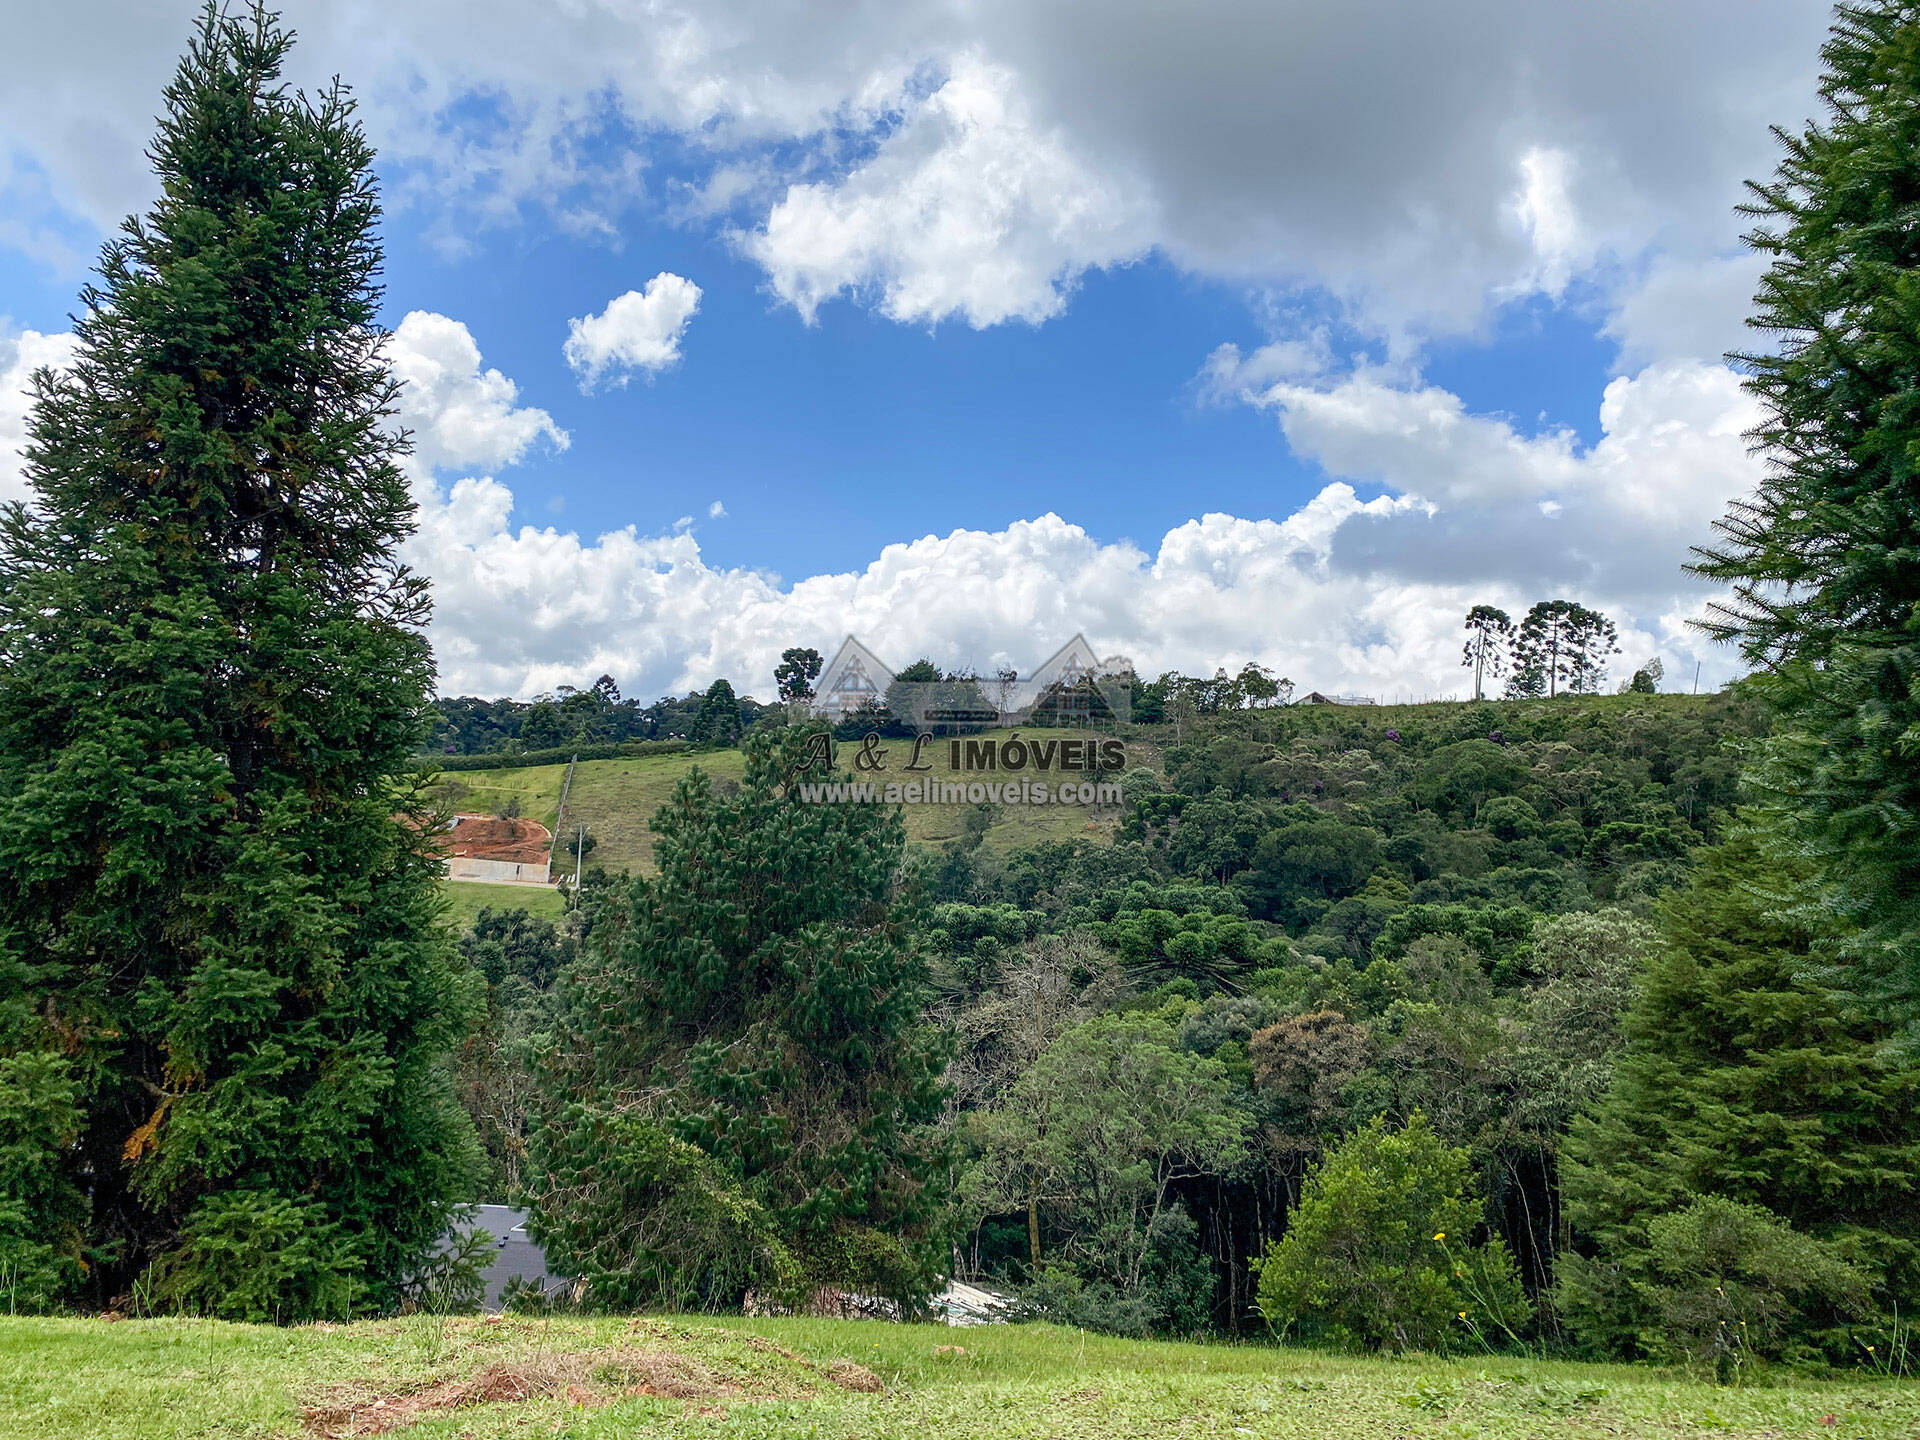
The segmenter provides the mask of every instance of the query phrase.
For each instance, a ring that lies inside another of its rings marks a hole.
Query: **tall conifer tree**
[[[1703,853],[1691,882],[1663,903],[1663,941],[1638,981],[1610,1091],[1569,1136],[1564,1180],[1569,1214],[1593,1253],[1562,1258],[1560,1295],[1570,1323],[1594,1347],[1614,1353],[1664,1353],[1672,1316],[1662,1312],[1663,1264],[1657,1225],[1707,1195],[1758,1207],[1872,1280],[1871,1304],[1904,1317],[1920,1299],[1920,1202],[1911,1181],[1920,1165],[1920,1073],[1886,1054],[1887,1030],[1808,977],[1812,935],[1774,910],[1782,876],[1751,832]],[[1784,1345],[1851,1362],[1863,1354],[1846,1333],[1853,1316],[1810,1304]]]
[[[542,1114],[532,1136],[537,1227],[560,1269],[592,1279],[596,1294],[613,1304],[733,1306],[749,1288],[795,1296],[820,1285],[919,1299],[946,1265],[945,1168],[932,1126],[943,1108],[946,1043],[925,1021],[926,975],[917,911],[898,890],[904,831],[897,807],[803,802],[792,779],[806,755],[803,730],[749,737],[747,774],[725,795],[696,769],[654,820],[658,871],[597,920],[585,954],[561,976],[552,1050],[541,1067]]]
[[[1920,1027],[1920,222],[1920,5],[1913,0],[1841,4],[1823,56],[1825,120],[1798,133],[1776,130],[1784,155],[1774,180],[1752,186],[1750,245],[1770,259],[1751,325],[1777,340],[1777,349],[1742,357],[1767,416],[1753,434],[1770,465],[1756,496],[1734,505],[1695,569],[1735,590],[1710,627],[1766,674],[1761,688],[1781,718],[1753,779],[1781,810],[1790,847],[1817,862],[1817,914],[1839,941],[1847,980]]]
[[[153,149],[161,197],[103,249],[99,284],[85,290],[72,372],[38,376],[27,466],[34,501],[0,517],[0,919],[0,1049],[53,1068],[77,1108],[71,1139],[44,1157],[85,1211],[67,1257],[87,1299],[107,1303],[144,1273],[154,1296],[194,1309],[282,1319],[381,1304],[440,1231],[473,1162],[471,1127],[453,1102],[443,1059],[471,1004],[438,918],[437,873],[411,768],[432,676],[426,585],[394,558],[413,521],[375,315],[380,261],[370,149],[339,86],[309,100],[278,81],[292,39],[267,12],[229,16],[210,4],[169,88]]]

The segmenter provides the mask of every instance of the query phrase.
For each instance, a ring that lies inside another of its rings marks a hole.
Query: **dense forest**
[[[1730,904],[1726,875],[1752,860],[1722,838],[1738,828],[1739,756],[1770,724],[1765,707],[1738,689],[1704,698],[1640,695],[1422,706],[1255,709],[1197,717],[1177,744],[1171,725],[1134,728],[1163,758],[1126,775],[1128,813],[1115,839],[992,850],[970,834],[935,851],[894,850],[898,893],[870,880],[868,904],[897,906],[890,943],[916,951],[925,989],[913,1026],[945,1064],[942,1100],[918,1115],[917,1158],[946,1208],[922,1250],[880,1267],[910,1293],[916,1265],[1010,1290],[1034,1313],[1133,1334],[1264,1329],[1259,1270],[1346,1146],[1421,1143],[1453,1185],[1420,1243],[1445,1260],[1431,1234],[1451,1230],[1478,1301],[1440,1265],[1431,1302],[1391,1323],[1427,1344],[1467,1343],[1467,1321],[1534,1340],[1633,1351],[1692,1341],[1597,1314],[1591,1293],[1555,1285],[1590,1259],[1606,1201],[1584,1175],[1618,1065],[1637,1066],[1635,988],[1693,906]],[[562,925],[488,912],[461,946],[488,986],[490,1023],[463,1054],[460,1084],[490,1158],[485,1193],[533,1195],[559,1259],[643,1299],[636,1268],[681,1303],[736,1304],[742,1289],[778,1284],[739,1237],[711,1237],[731,1258],[723,1280],[706,1252],[665,1257],[621,1236],[583,1178],[553,1189],[555,1103],[579,1104],[587,1090],[552,1086],[565,1057],[640,1046],[656,1076],[686,1059],[656,1028],[686,1000],[659,976],[659,943],[636,947],[632,932],[691,887],[711,911],[743,887],[805,886],[804,861],[769,862],[762,826],[846,823],[791,815],[772,785],[759,805],[696,785],[668,824],[700,827],[699,866],[637,883],[596,873]],[[564,983],[590,984],[596,1018],[630,962],[660,1008],[612,1037],[568,1035],[586,1003]],[[750,995],[780,988],[754,979],[768,936],[708,954]],[[1304,1309],[1296,1329],[1326,1338],[1393,1339],[1371,1321]],[[716,1090],[661,1135],[714,1134]],[[852,1280],[847,1266],[818,1259],[794,1272],[819,1285]],[[708,1013],[684,1044],[721,1045],[729,1024]],[[1801,988],[1790,960],[1774,958],[1773,984]],[[764,1015],[738,1032],[767,1044]],[[1750,1096],[1762,1109],[1790,1085]],[[699,1206],[676,1223],[699,1230]]]
[[[729,682],[719,679],[707,691],[660,698],[648,705],[622,697],[616,679],[605,674],[585,690],[566,687],[524,702],[508,698],[485,700],[470,696],[437,698],[431,702],[427,751],[436,756],[483,756],[521,757],[530,753],[610,746],[639,741],[682,741],[692,744],[729,744],[757,719],[764,708],[751,698],[737,698]]]

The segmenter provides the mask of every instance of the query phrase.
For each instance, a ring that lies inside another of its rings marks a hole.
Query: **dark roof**
[[[476,1216],[469,1222],[458,1224],[453,1228],[464,1234],[476,1229],[485,1230],[492,1236],[495,1248],[492,1260],[484,1272],[486,1285],[485,1308],[490,1311],[498,1311],[509,1280],[516,1277],[549,1289],[563,1278],[548,1274],[543,1248],[529,1237],[525,1228],[528,1216],[525,1210],[506,1206],[482,1204],[476,1207]]]

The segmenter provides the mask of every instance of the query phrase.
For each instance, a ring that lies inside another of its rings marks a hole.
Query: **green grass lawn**
[[[756,1437],[760,1440],[940,1440],[944,1437],[1270,1437],[1386,1440],[1390,1437],[1771,1437],[1798,1436],[1911,1437],[1920,1432],[1920,1390],[1870,1377],[1724,1388],[1651,1368],[1605,1367],[1501,1358],[1352,1359],[1269,1347],[1123,1341],[1045,1325],[964,1329],[848,1321],[678,1319],[411,1319],[280,1329],[188,1320],[126,1321],[0,1319],[0,1436],[36,1440],[155,1440],[184,1437],[405,1435],[411,1437]]]
[[[524,909],[539,917],[556,921],[564,914],[564,901],[558,889],[546,887],[443,881],[442,890],[448,902],[447,922],[460,932],[470,929],[482,908],[490,907],[496,910]]]
[[[612,871],[645,872],[652,868],[652,816],[668,801],[676,784],[696,765],[720,781],[741,779],[745,756],[732,749],[692,755],[675,754],[579,762],[569,796],[566,829],[584,822],[598,842],[588,861]],[[497,814],[514,801],[520,814],[553,828],[566,765],[548,765],[517,769],[447,772],[441,785],[457,810]],[[1033,807],[1001,805],[986,835],[986,844],[1000,848],[1081,837],[1109,839],[1118,819],[1116,812],[1064,806]],[[913,805],[905,808],[909,844],[936,845],[960,836],[965,805]],[[945,742],[929,744],[921,759],[933,767],[921,779],[996,778],[963,775],[952,770]],[[880,779],[901,778],[913,742],[886,740],[887,769]],[[1158,764],[1156,747],[1137,744],[1129,746],[1129,765]],[[554,874],[572,874],[573,862],[564,835],[555,855]],[[1024,739],[1081,738],[1085,731],[1022,730]],[[850,763],[853,746],[843,753],[842,767]]]

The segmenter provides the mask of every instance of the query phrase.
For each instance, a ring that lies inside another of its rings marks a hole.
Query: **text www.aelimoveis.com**
[[[1123,787],[1114,781],[1050,782],[1021,779],[1005,781],[919,781],[802,783],[796,787],[803,803],[874,804],[959,804],[1080,805],[1117,806],[1123,802]]]

